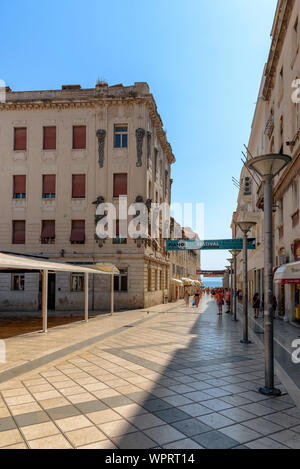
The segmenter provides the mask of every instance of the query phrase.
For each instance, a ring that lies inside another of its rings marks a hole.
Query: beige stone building
[[[114,282],[116,308],[142,308],[168,301],[171,285],[170,260],[162,239],[137,240],[120,238],[120,224],[117,219],[114,239],[99,240],[95,235],[97,205],[103,201],[113,203],[119,216],[118,210],[119,198],[127,196],[128,206],[136,201],[146,203],[150,208],[151,202],[170,202],[171,192],[171,166],[175,160],[153,97],[146,83],[137,83],[127,87],[120,85],[112,86],[99,82],[94,89],[83,89],[79,86],[63,86],[61,90],[13,92],[7,87],[6,102],[0,105],[0,159],[1,163],[0,186],[0,251],[16,252],[43,256],[56,260],[81,264],[108,262],[115,264],[120,269],[120,275],[115,277]],[[39,275],[32,273],[14,275],[0,274],[0,310],[38,310],[40,302]],[[82,275],[50,274],[49,279],[49,308],[59,310],[80,310],[84,304],[83,281]],[[106,310],[109,306],[109,284],[105,276],[90,276],[90,303],[95,310]]]
[[[185,290],[187,290],[192,293],[199,289],[201,285],[200,276],[196,273],[201,267],[201,258],[200,251],[188,251],[185,250],[181,251],[170,251],[170,274],[171,282],[169,296],[169,301],[176,301],[183,298]],[[177,226],[177,230],[182,231],[182,239],[186,239],[195,240],[199,239],[198,235],[189,228],[182,228],[174,219],[172,225],[175,229],[175,223]],[[171,232],[171,238],[173,239],[174,229]]]
[[[300,128],[299,99],[294,99],[300,96],[299,89],[300,82],[295,81],[300,78],[300,0],[279,0],[277,6],[272,32],[272,42],[268,59],[263,75],[251,131],[248,158],[270,153],[283,153],[292,156],[292,163],[278,175],[274,181],[274,213],[273,217],[274,227],[274,268],[296,261],[300,261],[300,221],[299,217],[300,195]],[[244,167],[241,174],[241,188],[238,198],[238,205],[233,217],[233,221],[246,219],[256,221],[257,225],[249,236],[257,237],[257,250],[249,253],[249,287],[250,295],[257,291],[262,295],[264,289],[263,274],[264,263],[263,252],[264,247],[263,230],[263,187],[257,176],[250,174]],[[300,318],[300,278],[298,283],[275,285],[275,292],[279,306],[277,312],[280,317],[285,317],[292,321]],[[238,261],[239,288],[242,288],[242,264]],[[233,224],[233,235],[237,237],[241,235]]]

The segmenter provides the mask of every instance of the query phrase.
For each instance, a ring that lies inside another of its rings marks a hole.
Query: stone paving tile
[[[134,424],[134,426],[138,428],[139,430],[143,430],[156,427],[161,426],[165,424],[165,422],[157,417],[157,416],[150,414],[144,414],[139,416],[135,416],[132,420]]]
[[[49,436],[44,438],[41,438],[34,440],[28,442],[31,449],[51,449],[55,448],[56,449],[71,449],[72,447],[65,437],[64,436],[60,434],[60,435]]]
[[[210,431],[212,428],[195,418],[190,418],[185,420],[184,420],[173,423],[172,426],[189,437],[191,437]]]
[[[104,398],[101,399],[104,404],[109,407],[113,408],[127,405],[132,404],[133,401],[124,396],[114,396],[110,397]]]
[[[283,449],[288,449],[288,447],[268,438],[262,438],[246,444],[246,447],[249,449],[259,450],[264,449],[274,450]]]
[[[48,415],[44,412],[42,411],[38,411],[40,412],[35,412],[17,415],[14,417],[16,422],[19,427],[23,427],[36,424],[47,422],[50,420]]]
[[[145,431],[144,433],[151,439],[157,443],[161,444],[162,445],[173,442],[177,440],[180,440],[185,439],[185,435],[182,433],[173,428],[173,427],[169,425],[165,425],[163,426],[154,428],[146,430]]]
[[[202,401],[202,404],[213,411],[220,411],[225,410],[232,407],[232,405],[227,403],[224,401],[220,399],[216,399],[212,400]]]
[[[108,408],[107,405],[102,402],[94,400],[93,401],[77,403],[76,406],[76,408],[80,410],[80,412],[85,413],[83,414],[94,412],[105,410]]]
[[[17,428],[15,423],[13,419],[13,418],[10,417],[0,418],[0,433],[5,431],[10,430]],[[1,439],[1,434],[0,437]]]
[[[261,437],[261,434],[246,427],[242,425],[238,424],[233,426],[232,426],[221,429],[220,432],[221,432],[233,439],[243,444],[259,438]]]
[[[116,445],[118,448],[123,449],[147,449],[154,448],[157,444],[143,433],[141,432],[134,432],[136,433],[127,434],[120,437],[113,437],[112,440]]]
[[[274,423],[271,422],[263,418],[259,418],[252,420],[243,423],[245,424],[243,425],[262,434],[266,436],[280,431],[283,430],[283,427]]]
[[[191,439],[188,439],[188,438],[184,440],[181,440],[171,443],[163,445],[163,449],[169,449],[167,450],[175,449],[182,450],[187,449],[185,450],[191,449],[195,449],[199,450],[200,449],[205,449],[202,447],[197,443]]]
[[[277,442],[287,446],[287,447],[295,449],[300,449],[300,435],[291,430],[285,430],[270,436],[271,439]]]
[[[0,448],[4,447],[18,443],[23,443],[23,439],[18,429],[12,429],[5,431],[1,432],[0,444]]]
[[[188,414],[179,408],[178,408],[173,407],[168,409],[156,412],[155,413],[156,416],[162,420],[166,422],[171,424],[171,423],[186,419],[190,417]]]
[[[66,432],[66,435],[68,439],[72,444],[75,447],[81,446],[97,442],[102,440],[106,440],[107,439],[103,432],[98,429],[99,428],[93,427],[87,427],[89,428],[85,428],[77,430]]]
[[[102,424],[112,422],[118,420],[120,420],[120,415],[113,410],[111,409],[106,409],[108,410],[103,410],[86,414],[87,418],[93,422],[95,424]]]
[[[206,433],[193,437],[194,440],[202,446],[207,449],[230,449],[235,447],[239,445],[239,442],[215,430],[210,432]]]
[[[87,427],[92,426],[92,424],[85,416],[81,415],[79,416],[70,417],[66,418],[57,420],[56,421],[57,426],[64,432],[67,432],[73,430],[81,429]]]
[[[120,420],[98,425],[99,429],[109,438],[127,434],[128,433],[132,433],[137,431],[136,427],[130,424],[124,419],[120,419]]]
[[[198,403],[192,403],[194,404],[190,404],[183,406],[179,407],[179,409],[187,414],[191,415],[189,416],[198,417],[204,415],[206,415],[212,413],[212,410]]]
[[[27,426],[22,428],[22,432],[27,440],[33,440],[58,434],[60,434],[59,430],[55,424],[51,422],[48,422],[44,423]]]
[[[288,428],[299,425],[299,419],[297,419],[291,416],[284,413],[276,413],[269,415],[265,416],[265,420],[266,419],[277,424],[282,426],[283,427]]]
[[[75,416],[80,415],[80,411],[75,407],[71,405],[66,406],[47,409],[47,412],[52,419],[55,420],[62,419]]]
[[[236,407],[234,408],[228,409],[220,412],[220,414],[239,423],[242,422],[255,418],[255,415],[252,414],[246,411],[241,408]]]
[[[213,414],[203,415],[197,418],[199,420],[212,428],[217,430],[221,428],[223,428],[227,426],[234,425],[235,423],[234,421],[218,413],[211,413]]]

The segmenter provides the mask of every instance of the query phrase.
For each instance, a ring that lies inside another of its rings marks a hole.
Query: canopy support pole
[[[111,277],[111,315],[113,315],[114,311],[114,275],[112,272]]]
[[[46,269],[42,271],[42,308],[43,328],[43,332],[47,334],[48,318],[48,270]]]
[[[86,271],[85,276],[84,282],[85,300],[85,322],[88,322],[89,318],[89,275]]]

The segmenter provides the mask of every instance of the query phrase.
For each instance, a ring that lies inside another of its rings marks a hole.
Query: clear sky
[[[84,87],[94,87],[98,77],[106,80],[111,84],[122,83],[127,86],[137,81],[147,81],[155,98],[177,161],[173,168],[173,202],[203,202],[205,206],[205,239],[231,238],[230,221],[236,207],[237,189],[232,185],[231,176],[240,177],[242,143],[247,143],[264,64],[267,58],[270,42],[270,34],[277,0],[267,0],[53,0],[47,3],[36,0],[1,0],[1,30],[0,77],[15,90],[53,89],[60,88],[62,84],[80,84]],[[202,254],[202,268],[222,269],[228,257],[228,252],[211,252]]]

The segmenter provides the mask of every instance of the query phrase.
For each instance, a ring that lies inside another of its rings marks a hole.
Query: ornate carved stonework
[[[148,131],[147,134],[147,169],[149,169],[150,165],[151,149],[151,132]]]
[[[102,129],[100,129],[96,131],[96,135],[98,139],[98,143],[99,165],[100,168],[103,168],[104,164],[104,153],[105,143],[106,131]]]
[[[168,170],[165,170],[165,196],[167,195],[168,187]]]
[[[141,167],[142,165],[142,160],[143,146],[143,142],[145,134],[145,130],[141,128],[140,128],[136,130],[137,152],[137,161],[136,165],[137,167]]]

